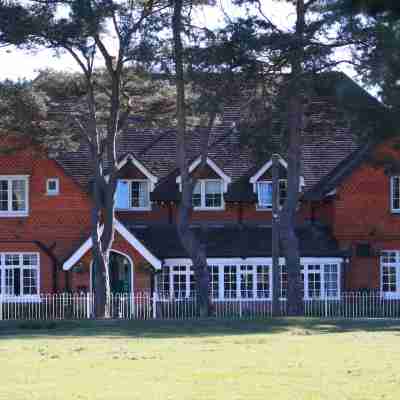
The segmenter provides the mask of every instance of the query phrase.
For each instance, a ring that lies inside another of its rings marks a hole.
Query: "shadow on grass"
[[[396,332],[400,334],[400,321],[388,320],[360,320],[356,321],[344,320],[330,320],[295,318],[274,318],[276,319],[253,320],[249,321],[243,320],[217,320],[213,319],[189,321],[121,321],[117,320],[109,321],[76,321],[34,322],[24,321],[16,322],[6,321],[0,322],[0,339],[15,339],[53,337],[97,337],[158,338],[201,337],[238,335],[291,333],[299,335],[308,335],[350,332]]]

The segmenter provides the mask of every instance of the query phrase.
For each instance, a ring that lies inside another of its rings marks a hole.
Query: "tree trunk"
[[[281,315],[280,300],[281,295],[280,290],[280,276],[279,253],[279,156],[273,153],[272,158],[272,184],[273,188],[272,193],[272,315],[277,316]]]
[[[174,44],[174,57],[176,73],[177,105],[177,163],[180,171],[182,192],[182,198],[179,206],[177,226],[179,238],[182,244],[192,261],[195,275],[197,298],[200,316],[204,317],[209,315],[210,307],[208,292],[209,275],[205,247],[190,228],[190,219],[192,208],[192,198],[195,181],[194,183],[189,175],[188,165],[186,151],[186,123],[185,100],[185,90],[183,60],[183,48],[181,35],[182,29],[182,16],[183,0],[176,0],[174,3],[174,11],[172,20],[172,24]]]

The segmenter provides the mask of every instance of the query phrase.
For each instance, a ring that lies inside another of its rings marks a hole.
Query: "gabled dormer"
[[[192,198],[194,210],[221,210],[225,209],[224,196],[228,189],[228,186],[231,182],[231,178],[223,172],[223,170],[219,167],[208,157],[206,161],[206,168],[200,169],[201,157],[199,156],[189,165],[189,174],[190,174],[197,179]],[[176,182],[179,186],[179,190],[182,191],[181,181],[181,177],[177,176]]]
[[[253,191],[257,196],[257,210],[270,210],[272,207],[272,159],[261,166],[254,175],[250,177],[250,183],[253,187]],[[278,193],[279,199],[279,203],[282,207],[287,197],[287,163],[283,158],[279,157],[278,159],[279,163],[279,189]],[[300,176],[300,184],[299,191],[301,191],[305,184],[303,176]]]
[[[147,211],[151,210],[150,194],[153,190],[158,180],[141,162],[136,159],[133,155],[129,154],[120,161],[118,165],[118,180],[115,200],[117,211]]]

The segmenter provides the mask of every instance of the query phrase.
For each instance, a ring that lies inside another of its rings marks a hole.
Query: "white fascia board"
[[[128,154],[118,163],[117,168],[120,169],[127,164],[128,161],[131,161],[134,165],[137,168],[154,184],[158,183],[158,178],[151,173],[147,168],[145,168],[143,164],[139,161],[131,154]]]
[[[156,269],[161,269],[161,261],[156,257],[128,230],[117,220],[115,220],[115,228],[118,233],[135,249]],[[63,266],[63,270],[69,270],[92,248],[93,242],[90,236],[77,250],[71,257],[64,262]],[[102,226],[98,235],[101,236],[103,232],[104,227]]]
[[[209,165],[211,169],[213,169],[222,180],[224,180],[226,184],[227,184],[231,183],[232,179],[222,171],[222,169],[217,166],[211,159],[207,157],[206,161],[207,165]],[[194,169],[200,164],[201,160],[201,156],[198,157],[198,158],[193,161],[189,167],[189,173],[193,172]],[[181,176],[176,177],[176,183],[180,184],[181,182]]]
[[[256,184],[259,179],[272,165],[272,160],[270,160],[264,164],[257,172],[257,173],[250,178],[250,183],[254,185],[253,186],[254,193],[256,193]],[[286,169],[288,168],[288,165],[286,161],[285,161],[280,155],[278,160],[281,165]],[[305,181],[303,176],[300,176],[300,191],[305,185]]]
[[[160,260],[151,253],[123,224],[121,224],[116,218],[115,223],[115,227],[118,232],[133,246],[154,268],[158,270],[161,269],[162,264]]]
[[[93,244],[92,238],[90,235],[89,238],[64,262],[63,266],[63,270],[70,270],[87,252],[91,249]],[[99,232],[99,234],[100,238],[103,232],[104,228],[105,227],[101,226]]]

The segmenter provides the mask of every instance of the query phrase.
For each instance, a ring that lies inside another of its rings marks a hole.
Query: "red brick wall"
[[[149,291],[151,287],[151,282],[152,270],[151,268],[137,251],[131,247],[129,243],[117,233],[112,249],[122,253],[130,257],[134,265],[133,266],[134,275],[133,277],[134,291],[137,292]],[[83,290],[81,289],[90,290],[90,271],[92,260],[91,254],[89,250],[83,257],[81,261],[83,265],[83,270],[79,272],[70,272],[71,282],[71,289],[74,291]]]

